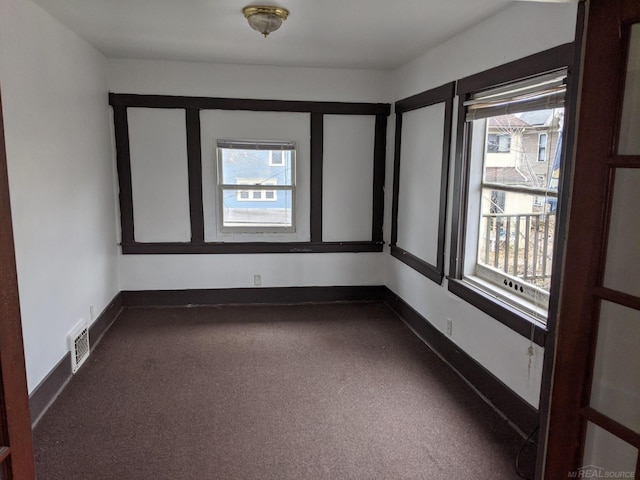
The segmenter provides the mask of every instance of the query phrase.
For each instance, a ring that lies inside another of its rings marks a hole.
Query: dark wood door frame
[[[29,408],[24,356],[13,236],[7,170],[1,95],[0,97],[0,478],[7,480],[29,480],[35,478]]]
[[[555,479],[566,478],[581,467],[587,421],[599,423],[609,421],[598,418],[598,413],[588,407],[596,343],[600,303],[607,293],[602,286],[610,205],[616,161],[616,144],[626,66],[627,36],[629,21],[640,22],[640,3],[636,0],[591,0],[586,2],[587,20],[583,50],[583,65],[573,182],[563,278],[556,332],[555,358],[546,437],[542,436],[540,440],[545,441],[544,474],[539,469],[537,478]],[[610,422],[608,428],[612,433],[617,427]],[[640,167],[640,156],[634,165],[628,167]],[[627,433],[617,429],[622,438]]]

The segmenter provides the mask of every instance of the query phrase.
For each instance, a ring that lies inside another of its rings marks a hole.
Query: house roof
[[[547,125],[552,117],[554,109],[547,109],[541,110],[527,112],[517,113],[518,118],[532,126],[538,126]]]
[[[489,127],[510,128],[520,128],[530,126],[528,123],[512,114],[506,114],[489,118]]]

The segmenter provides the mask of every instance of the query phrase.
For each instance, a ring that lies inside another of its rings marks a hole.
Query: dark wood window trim
[[[572,98],[577,87],[573,70],[574,58],[574,43],[568,43],[465,78],[458,81],[457,90],[459,98],[458,109],[452,217],[450,259],[448,288],[451,292],[520,334],[541,346],[545,346],[547,339],[547,330],[554,320],[559,284],[556,273],[562,262],[562,248],[557,248],[554,254],[553,269],[549,315],[546,326],[505,303],[496,300],[487,293],[463,280],[464,250],[466,231],[466,207],[468,199],[469,161],[470,132],[465,120],[465,108],[463,104],[473,93],[564,68],[568,68],[568,82],[567,101],[565,105],[566,131],[567,138],[564,143],[561,197],[558,208],[556,238],[564,238],[567,214],[564,205],[568,192],[571,170],[570,161],[574,127],[571,121],[574,115]]]
[[[396,123],[394,157],[394,169],[392,219],[392,229],[390,247],[391,255],[436,283],[441,284],[444,276],[445,237],[448,181],[449,177],[449,161],[450,153],[453,104],[453,98],[455,94],[455,81],[441,86],[395,102]],[[437,254],[436,264],[434,265],[404,249],[397,245],[398,227],[399,194],[401,145],[402,135],[402,114],[414,110],[434,105],[444,103],[445,107],[443,140],[441,162],[441,174],[438,227]]]
[[[310,210],[311,214],[310,235],[311,242],[318,243],[322,242],[323,227],[322,223],[323,211],[323,157],[324,135],[324,119],[322,113],[311,113],[310,124],[311,122],[311,168],[310,177],[311,187]]]
[[[348,252],[381,252],[383,247],[384,183],[387,117],[390,113],[390,105],[382,103],[352,103],[242,99],[128,94],[110,93],[109,101],[114,111],[114,125],[118,174],[122,237],[122,254],[216,254],[239,253],[325,253]],[[206,242],[204,236],[200,118],[200,110],[207,109],[309,113],[310,117],[311,157],[310,242]],[[189,193],[191,242],[135,242],[135,231],[127,108],[185,109],[189,182]],[[375,115],[375,139],[373,165],[373,195],[372,234],[370,240],[337,242],[322,242],[323,119],[323,115]]]
[[[333,253],[356,252],[377,252],[382,251],[383,244],[378,242],[366,241],[359,242],[355,241],[347,242],[237,242],[233,243],[215,242],[209,242],[198,244],[186,242],[182,243],[178,242],[171,243],[167,242],[122,244],[122,254],[225,254],[236,253],[240,254],[261,253]]]
[[[189,194],[191,236],[191,243],[195,243],[200,244],[204,243],[204,221],[203,204],[202,181],[201,142],[200,119],[199,110],[195,109],[186,109],[186,134],[187,146]]]

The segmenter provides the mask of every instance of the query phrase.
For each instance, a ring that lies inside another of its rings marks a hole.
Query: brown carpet
[[[289,306],[242,306],[129,309],[122,314],[35,429],[33,442],[39,479],[509,479],[515,479],[514,460],[523,439],[415,336],[383,303],[339,303]]]

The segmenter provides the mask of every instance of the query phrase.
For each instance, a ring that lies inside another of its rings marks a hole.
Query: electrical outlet
[[[453,323],[451,318],[447,318],[446,328],[446,332],[447,336],[452,337]]]
[[[254,274],[254,286],[260,286],[262,285],[261,274]]]
[[[92,304],[90,304],[89,308],[90,316],[90,320],[93,321],[95,317],[94,316],[94,305]]]

